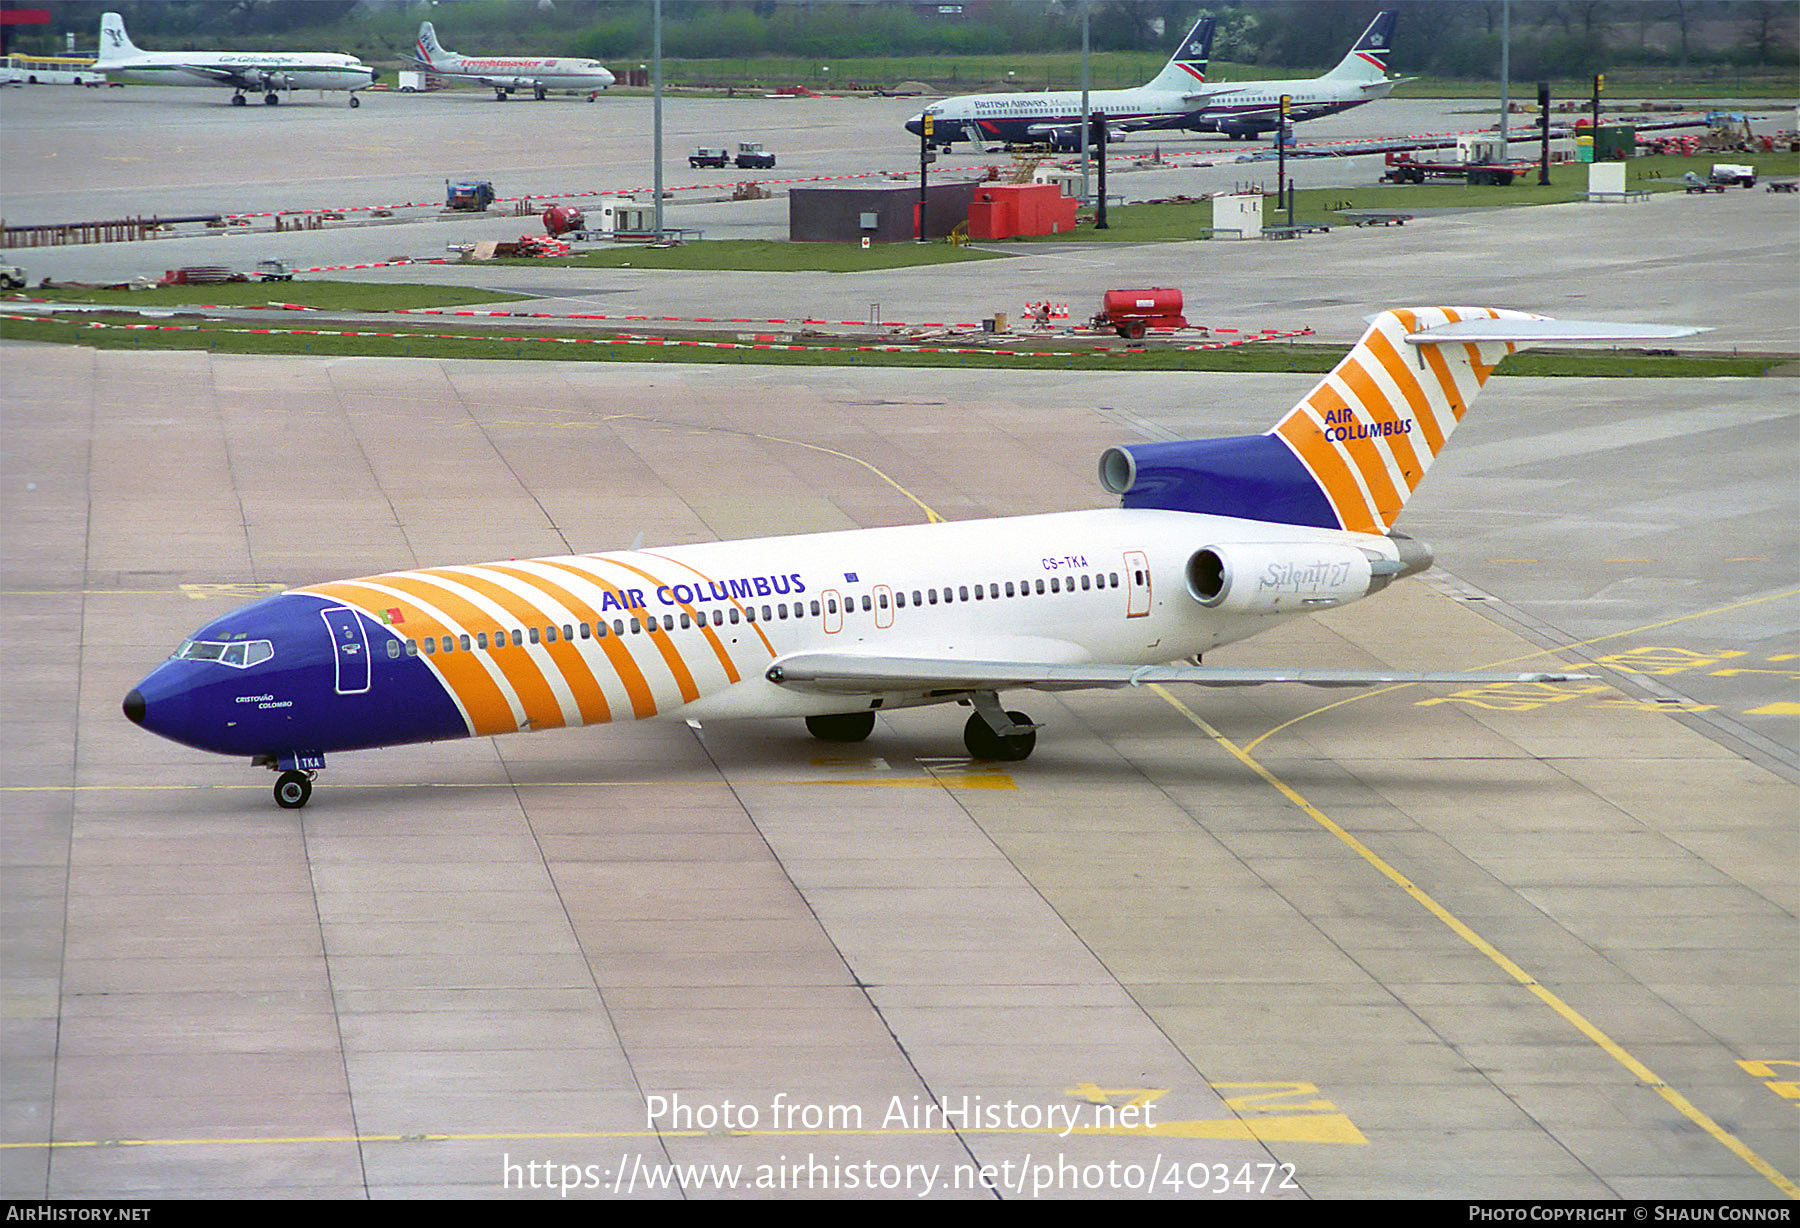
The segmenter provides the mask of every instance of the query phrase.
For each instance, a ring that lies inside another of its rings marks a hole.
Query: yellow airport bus
[[[104,74],[93,72],[94,58],[72,57],[8,55],[0,69],[0,83],[13,84],[88,84],[105,82]]]

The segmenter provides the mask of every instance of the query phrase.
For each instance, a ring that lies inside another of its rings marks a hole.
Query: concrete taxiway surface
[[[628,726],[336,757],[299,816],[272,807],[265,773],[157,742],[118,715],[118,696],[196,624],[264,585],[449,560],[895,522],[920,513],[884,476],[950,518],[1093,506],[1092,459],[1122,428],[1088,401],[1133,399],[1147,418],[1187,414],[1189,393],[1251,400],[1242,381],[1207,376],[1144,403],[1140,376],[1073,388],[1036,376],[129,355],[8,347],[5,626],[36,649],[9,662],[5,781],[8,970],[6,1191],[21,1196],[496,1193],[555,1182],[704,1196],[757,1175],[845,1193],[865,1178],[911,1194],[992,1173],[1005,1192],[1306,1195],[1767,1197],[1795,1172],[1792,1108],[1768,1087],[1796,1050],[1794,785],[1616,682],[1339,696],[1304,691],[1020,697],[1046,730],[1033,760],[1004,770],[962,758],[957,709],[894,713],[863,746],[824,749],[791,722]],[[1415,583],[1234,650],[1242,663],[1473,666],[1545,657],[1450,586]],[[1543,438],[1503,408],[1564,394],[1506,380],[1469,431],[1471,464],[1451,485],[1487,485],[1481,518],[1425,505],[1447,563],[1492,550],[1494,520],[1543,521],[1541,487],[1504,481]],[[1677,626],[1631,628],[1608,644],[1628,669],[1704,676],[1725,654],[1705,612]],[[1573,601],[1615,545],[1592,519],[1586,547],[1541,569]],[[1598,439],[1566,463],[1624,504],[1636,476]],[[1692,389],[1625,381],[1624,401],[1672,419]],[[1099,1105],[1144,1104],[1157,1134],[1108,1133]],[[1724,509],[1696,523],[1697,553],[1733,531]],[[911,1122],[920,1106],[1012,1115]],[[1053,1110],[1082,1118],[1066,1138],[1046,1125]],[[1754,606],[1779,627],[1794,597]]]
[[[1003,769],[964,758],[957,708],[890,713],[865,745],[822,748],[792,722],[630,725],[334,757],[306,811],[276,811],[265,772],[158,742],[118,714],[121,695],[195,626],[266,587],[420,564],[906,522],[926,505],[949,519],[1102,506],[1094,458],[1119,440],[1261,430],[1311,382],[1304,378],[284,359],[0,348],[0,623],[15,651],[0,663],[4,1062],[0,1189],[9,1197],[556,1195],[823,1194],[1770,1198],[1797,1193],[1800,1131],[1783,1090],[1800,1055],[1795,808],[1795,412],[1791,381],[1496,381],[1400,523],[1437,548],[1439,572],[1232,650],[1236,663],[1448,667],[1599,661],[1602,680],[1549,687],[1020,696],[1045,728],[1032,760]],[[1639,274],[1612,221],[1530,283],[1489,257],[1518,239],[1516,213],[1370,237],[1383,248],[1307,247],[1213,287],[1238,310],[1360,316],[1372,278],[1471,302],[1533,290],[1597,316],[1730,322],[1760,345],[1793,337],[1793,226],[1773,227],[1757,192],[1635,240],[1663,245],[1661,276]],[[714,295],[759,305],[777,282],[710,275]],[[1658,203],[1607,218],[1689,218]]]

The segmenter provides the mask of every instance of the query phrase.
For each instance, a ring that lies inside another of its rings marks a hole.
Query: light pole
[[[662,111],[663,91],[662,35],[662,0],[652,0],[653,28],[653,102],[654,214],[655,232],[659,242],[664,236],[663,115]]]

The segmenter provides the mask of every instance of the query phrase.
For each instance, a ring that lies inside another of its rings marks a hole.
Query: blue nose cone
[[[212,749],[207,744],[207,730],[196,721],[196,707],[194,693],[194,667],[187,662],[169,661],[156,669],[127,694],[122,705],[123,714],[135,724],[162,737],[201,749]]]

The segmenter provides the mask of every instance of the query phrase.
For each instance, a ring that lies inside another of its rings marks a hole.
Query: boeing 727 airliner
[[[1507,310],[1430,308],[1382,312],[1348,356],[1264,435],[1118,446],[1102,455],[1099,476],[1123,506],[1108,509],[409,570],[291,589],[206,624],[125,697],[126,717],[175,742],[277,769],[276,802],[303,807],[327,753],[655,717],[694,719],[797,717],[825,741],[861,741],[884,709],[957,702],[972,706],[964,741],[977,758],[1021,761],[1034,749],[1037,725],[999,702],[1000,692],[1182,683],[1229,687],[1291,682],[1323,686],[1561,680],[1571,675],[1246,668],[1198,663],[1200,656],[1309,612],[1345,605],[1431,565],[1431,551],[1391,527],[1498,361],[1521,345],[1549,341],[1669,340],[1697,329],[1559,321]]]
[[[152,83],[222,86],[233,90],[232,105],[246,106],[246,93],[262,92],[266,105],[278,104],[281,90],[308,89],[349,91],[349,106],[361,106],[355,92],[371,85],[377,73],[352,56],[330,53],[252,52],[149,52],[132,44],[120,14],[109,12],[102,15],[96,71]]]

